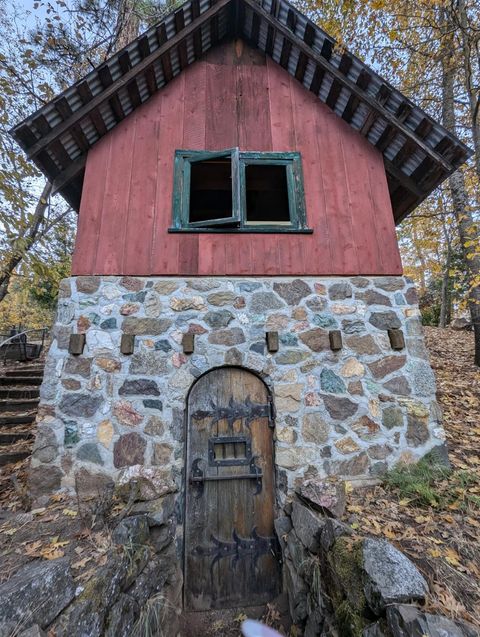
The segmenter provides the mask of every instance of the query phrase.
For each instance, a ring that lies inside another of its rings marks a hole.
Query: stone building
[[[30,480],[35,493],[77,487],[96,492],[112,477],[121,484],[137,479],[147,501],[175,493],[178,552],[183,555],[187,577],[185,604],[192,609],[268,600],[278,588],[278,570],[272,557],[273,519],[301,481],[313,476],[376,476],[399,461],[412,461],[443,444],[444,437],[413,284],[403,276],[394,227],[467,158],[470,151],[457,139],[284,0],[190,0],[15,128],[13,134],[29,156],[80,215],[71,277],[62,282],[52,345],[47,359]],[[238,575],[232,582],[225,556],[236,558]]]

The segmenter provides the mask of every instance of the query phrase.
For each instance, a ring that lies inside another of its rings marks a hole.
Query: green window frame
[[[173,224],[169,232],[217,232],[284,233],[311,233],[312,229],[307,228],[301,156],[299,152],[250,152],[240,151],[237,147],[218,151],[206,151],[176,150],[174,161]],[[219,158],[230,158],[231,163],[232,193],[232,201],[231,216],[190,222],[190,202],[191,168],[193,164]],[[285,166],[288,201],[289,221],[259,221],[253,222],[247,220],[247,180],[246,173],[248,165]]]

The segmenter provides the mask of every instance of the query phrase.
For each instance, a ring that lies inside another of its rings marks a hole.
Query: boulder
[[[137,602],[128,595],[122,593],[116,603],[112,606],[106,622],[106,629],[104,633],[104,637],[129,637],[133,634],[133,630],[136,620],[139,615],[139,608]]]
[[[36,624],[23,631],[17,636],[20,637],[46,637],[47,634],[42,630],[38,624]]]
[[[387,637],[386,628],[383,619],[367,626],[362,633],[362,637]]]
[[[0,622],[19,622],[26,628],[25,619],[28,615],[30,625],[37,624],[42,628],[46,628],[70,602],[74,598],[76,586],[72,577],[68,560],[63,558],[57,560],[28,563],[6,582],[0,586]]]
[[[333,545],[338,537],[350,535],[353,533],[352,529],[346,524],[335,519],[329,518],[326,521],[322,531],[320,540],[322,551],[328,552]]]
[[[422,612],[418,607],[414,606],[401,604],[387,607],[387,623],[393,637],[421,637],[425,635],[429,637],[478,637],[479,631],[473,626],[464,622],[456,622],[442,616]]]
[[[286,542],[286,537],[292,529],[291,519],[287,516],[282,516],[274,520],[274,526],[282,552],[285,550]]]
[[[291,561],[288,558],[284,563],[285,580],[289,603],[290,617],[295,624],[304,622],[308,614],[308,589],[303,579],[298,574]]]
[[[137,515],[122,520],[113,531],[112,538],[113,542],[117,544],[129,547],[135,547],[145,545],[149,539],[149,528],[146,516],[142,515]]]
[[[293,526],[298,537],[305,547],[313,553],[318,553],[320,549],[320,535],[326,522],[325,518],[321,517],[318,513],[308,508],[299,502],[294,501],[292,505],[292,513],[291,517]]]
[[[317,477],[305,481],[297,490],[297,494],[312,507],[316,510],[332,517],[340,518],[345,511],[346,501],[345,483],[343,481],[339,482],[328,482]]]
[[[385,540],[368,539],[363,542],[363,554],[364,588],[365,596],[370,607],[377,615],[381,614],[389,604],[413,601],[423,601],[428,590],[428,584],[412,562],[402,553]]]
[[[169,494],[153,500],[136,503],[132,508],[131,513],[139,515],[144,514],[150,527],[165,525],[174,513],[175,503],[175,497],[173,494]]]
[[[458,331],[463,330],[471,330],[472,328],[472,324],[470,320],[466,318],[456,318],[450,323],[449,327],[454,330]]]
[[[124,468],[121,472],[117,481],[119,494],[128,500],[132,488],[137,489],[136,498],[137,501],[148,501],[157,499],[169,493],[175,493],[177,489],[171,477],[171,471],[155,467],[149,467],[142,465],[134,465]]]

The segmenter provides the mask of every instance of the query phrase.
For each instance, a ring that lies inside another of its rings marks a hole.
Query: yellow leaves
[[[411,501],[412,503],[412,499],[406,498],[399,500],[399,505],[402,506],[407,506]]]
[[[438,549],[435,549],[431,548],[433,549],[428,549],[428,553],[431,557],[438,558],[442,556],[442,551]]]
[[[62,510],[63,515],[70,517],[76,517],[78,514],[78,512],[71,509],[66,508]]]
[[[444,556],[445,558],[448,563],[454,566],[458,566],[460,563],[460,557],[457,552],[453,549],[449,548],[444,551]]]
[[[87,556],[71,564],[71,568],[75,570],[81,569],[85,567],[87,563],[91,561],[93,557]]]

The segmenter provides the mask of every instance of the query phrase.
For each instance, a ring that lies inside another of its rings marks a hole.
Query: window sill
[[[275,227],[262,226],[264,227],[255,226],[257,227],[229,228],[174,228],[172,227],[168,228],[168,233],[176,233],[217,234],[240,234],[244,233],[267,234],[312,234],[314,230],[309,228],[305,229]]]

